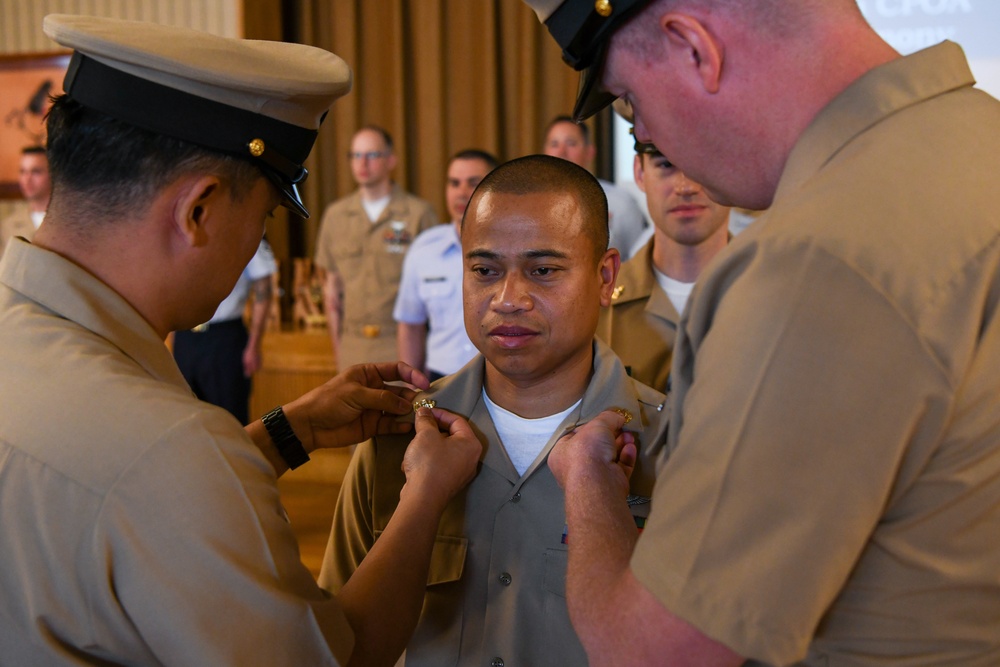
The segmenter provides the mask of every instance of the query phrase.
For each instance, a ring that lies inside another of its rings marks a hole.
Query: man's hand
[[[261,355],[259,347],[253,343],[249,343],[245,348],[242,355],[243,374],[245,378],[250,378],[261,368]]]
[[[636,463],[637,451],[633,433],[622,430],[626,420],[622,415],[610,410],[606,410],[586,424],[571,431],[559,439],[548,457],[548,464],[560,486],[565,490],[572,477],[580,476],[584,479],[599,475],[610,475],[622,491],[623,495],[628,493],[629,479]]]
[[[407,481],[401,492],[401,498],[406,494],[421,494],[428,512],[441,512],[449,501],[470,482],[476,473],[483,446],[466,420],[459,416],[441,409],[422,408],[417,411],[415,420],[416,434],[406,450],[402,466]]]
[[[284,411],[296,435],[302,442],[307,452],[322,448],[343,447],[361,442],[379,434],[405,433],[412,427],[409,423],[396,420],[396,416],[410,413],[416,392],[409,388],[385,383],[401,381],[422,389],[429,387],[429,382],[424,374],[402,362],[384,362],[352,366],[316,389],[284,406]]]

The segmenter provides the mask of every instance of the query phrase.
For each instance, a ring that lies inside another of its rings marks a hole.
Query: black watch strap
[[[302,443],[295,434],[283,411],[282,407],[278,406],[266,414],[261,418],[264,426],[275,445],[281,457],[291,469],[295,469],[310,460],[310,458]]]

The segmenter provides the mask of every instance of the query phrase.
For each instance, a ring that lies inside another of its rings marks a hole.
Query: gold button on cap
[[[258,138],[255,138],[248,143],[248,149],[251,155],[258,157],[264,153],[265,149],[265,145],[264,141]]]
[[[613,13],[613,8],[609,0],[596,0],[595,5],[595,11],[601,16],[605,18],[609,16]]]

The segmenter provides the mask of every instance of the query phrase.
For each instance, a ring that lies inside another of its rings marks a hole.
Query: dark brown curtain
[[[559,49],[534,14],[521,0],[307,0],[303,1],[247,0],[245,7],[246,36],[301,42],[327,49],[342,57],[354,71],[353,92],[336,103],[324,125],[308,165],[311,173],[303,194],[313,217],[303,225],[276,223],[269,233],[278,257],[311,256],[323,207],[354,189],[346,157],[352,133],[363,124],[383,125],[393,136],[400,162],[394,176],[399,185],[429,201],[444,220],[445,212],[443,196],[447,158],[464,148],[480,148],[496,154],[502,160],[541,151],[545,124],[556,115],[570,113],[579,76],[562,62]],[[275,236],[287,236],[287,246]]]

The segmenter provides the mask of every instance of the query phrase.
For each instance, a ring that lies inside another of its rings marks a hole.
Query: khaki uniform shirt
[[[658,283],[653,272],[652,250],[653,244],[652,238],[634,257],[623,264],[619,273],[610,306],[601,310],[597,334],[619,356],[633,378],[666,393],[677,326],[680,316],[667,295]]]
[[[341,368],[357,363],[398,359],[396,339],[397,326],[392,313],[401,276],[404,257],[416,235],[439,222],[429,204],[393,185],[388,205],[375,223],[370,221],[362,205],[360,193],[356,192],[331,204],[324,213],[318,238],[315,263],[320,267],[340,274],[344,286],[340,358],[336,361]]]
[[[337,601],[321,591],[303,564],[279,499],[274,470],[230,414],[193,398],[166,347],[145,320],[114,291],[81,268],[51,252],[14,239],[0,263],[0,435],[0,661],[5,665],[336,665],[347,661],[353,636]]]
[[[606,408],[625,408],[635,417],[626,427],[636,432],[640,447],[639,461],[631,482],[637,524],[648,514],[657,445],[664,441],[667,421],[663,395],[628,378],[619,360],[597,340],[593,378],[579,406],[549,440],[536,462],[519,477],[501,444],[482,397],[484,361],[480,355],[456,374],[435,383],[423,397],[433,398],[438,406],[468,417],[484,446],[481,469],[466,491],[448,506],[441,522],[433,554],[422,617],[405,655],[407,666],[489,665],[498,658],[508,665],[586,665],[586,656],[569,620],[565,597],[567,541],[563,494],[546,463],[548,452],[565,430],[589,420]],[[320,584],[336,591],[350,577],[388,522],[405,479],[399,467],[410,436],[380,437],[359,447],[346,474],[321,575]]]
[[[31,212],[27,205],[22,206],[24,207],[19,207],[12,213],[0,222],[0,255],[2,255],[4,249],[10,240],[19,236],[31,240],[36,230],[31,217]]]
[[[661,470],[649,523],[632,557],[635,575],[668,609],[744,656],[771,664],[842,665],[1000,665],[1000,217],[990,181],[1000,170],[1000,103],[977,89],[959,46],[946,43],[875,69],[854,83],[819,113],[791,152],[770,211],[739,236],[699,280],[678,331],[673,370],[673,423],[669,440],[670,459]]]

